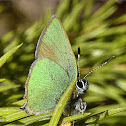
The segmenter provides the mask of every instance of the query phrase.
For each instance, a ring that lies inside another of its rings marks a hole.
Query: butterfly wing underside
[[[54,14],[40,36],[35,53],[35,60],[32,64],[30,68],[28,77],[25,86],[25,101],[26,101],[24,105],[25,110],[32,114],[37,114],[44,113],[52,111],[56,104],[56,100],[59,99],[62,94],[74,79],[76,79],[77,73],[76,63],[74,55],[70,45],[69,40],[60,21],[59,20]]]

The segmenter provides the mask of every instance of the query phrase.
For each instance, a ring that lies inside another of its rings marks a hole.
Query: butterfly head
[[[88,88],[89,84],[89,82],[85,80],[81,79],[79,80],[77,80],[76,83],[76,89],[78,93],[78,94],[82,94],[85,93]]]

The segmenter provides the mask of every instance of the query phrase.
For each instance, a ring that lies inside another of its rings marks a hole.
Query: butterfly
[[[57,15],[53,15],[47,25],[42,32],[39,38],[36,49],[35,54],[35,59],[33,63],[32,63],[30,67],[28,76],[25,85],[25,96],[24,94],[25,103],[22,107],[27,113],[32,114],[41,114],[51,112],[53,111],[58,101],[66,89],[73,81],[74,80],[76,80],[76,84],[75,89],[72,94],[64,110],[63,114],[66,115],[72,115],[85,112],[87,106],[86,102],[82,100],[83,98],[84,93],[85,93],[89,86],[89,82],[85,80],[85,77],[95,70],[93,70],[86,75],[82,80],[80,77],[80,68],[79,64],[80,56],[80,47],[78,47],[78,67],[77,65],[75,57],[73,52],[67,35],[61,22],[56,16]],[[108,61],[107,62],[101,65],[101,66],[107,63]]]

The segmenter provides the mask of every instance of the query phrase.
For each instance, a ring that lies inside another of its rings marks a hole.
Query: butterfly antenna
[[[99,66],[95,68],[88,73],[87,73],[83,79],[83,80],[94,71],[105,65],[115,57],[116,56],[113,56],[111,57],[106,61]]]
[[[80,80],[80,47],[78,45],[78,80]]]

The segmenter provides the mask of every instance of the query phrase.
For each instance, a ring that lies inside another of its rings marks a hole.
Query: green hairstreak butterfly
[[[80,55],[80,49],[78,46],[78,72],[77,69],[75,57],[70,44],[69,40],[61,22],[60,21],[55,15],[53,15],[50,20],[49,22],[41,34],[39,39],[37,45],[35,53],[35,60],[32,64],[29,71],[28,77],[25,84],[25,103],[22,107],[27,112],[31,114],[38,114],[47,113],[53,111],[56,105],[56,100],[60,99],[60,98],[62,94],[71,83],[72,81],[76,79],[76,85],[75,90],[72,95],[66,107],[65,106],[64,114],[67,115],[71,115],[79,113],[84,113],[85,109],[86,110],[87,103],[83,101],[82,100],[84,92],[87,90],[89,84],[88,81],[85,81],[85,77],[90,74],[93,70],[90,72],[82,79],[80,77],[79,61]]]

